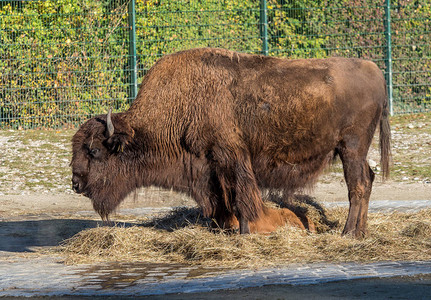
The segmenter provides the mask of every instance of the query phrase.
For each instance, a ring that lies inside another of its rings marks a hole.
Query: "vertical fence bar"
[[[386,55],[385,59],[386,71],[386,77],[388,93],[390,115],[393,116],[393,85],[392,81],[393,77],[392,70],[392,56],[391,33],[391,11],[390,0],[385,0],[385,28],[386,50]]]
[[[260,35],[262,42],[262,49],[261,54],[266,55],[268,55],[268,30],[267,9],[267,4],[266,0],[261,0],[260,3]]]
[[[137,70],[136,47],[136,26],[135,28],[136,21],[135,0],[130,0],[128,7],[128,15],[129,37],[129,59],[130,81],[130,89],[129,96],[131,102],[136,98],[137,92]]]

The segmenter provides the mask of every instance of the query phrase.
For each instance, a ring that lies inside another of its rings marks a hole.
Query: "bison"
[[[72,139],[73,154],[71,164],[73,173],[72,182],[74,191],[90,198],[94,208],[105,220],[126,196],[139,187],[151,185],[186,193],[193,197],[205,215],[213,218],[221,225],[239,221],[240,233],[250,233],[250,222],[257,222],[267,214],[261,196],[261,189],[281,190],[287,193],[313,185],[324,168],[337,156],[341,157],[350,205],[348,216],[343,232],[358,237],[365,235],[368,206],[374,175],[367,162],[367,154],[377,126],[380,130],[381,167],[384,179],[389,176],[390,144],[390,132],[386,86],[383,74],[373,62],[359,59],[334,58],[320,59],[287,59],[239,53],[223,49],[203,48],[183,51],[164,56],[145,75],[136,98],[126,112],[96,116],[82,125]]]

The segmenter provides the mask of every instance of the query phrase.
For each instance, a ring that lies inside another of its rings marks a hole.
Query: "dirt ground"
[[[98,219],[98,215],[93,212],[91,201],[87,198],[79,195],[71,194],[39,194],[33,193],[28,195],[16,195],[12,194],[4,195],[0,195],[0,220],[22,218],[26,216],[52,216],[63,217],[80,215],[84,211],[86,217]],[[122,203],[117,211],[122,214],[126,210],[132,208],[142,208],[151,207],[156,208],[186,206],[195,206],[195,202],[186,196],[172,191],[153,188],[141,189],[136,197],[131,196]],[[387,182],[376,182],[374,185],[371,201],[388,200],[431,200],[431,183],[406,183],[389,181]],[[348,202],[347,195],[347,189],[343,181],[332,183],[321,183],[316,186],[314,190],[303,192],[306,194],[315,197],[318,202]],[[113,218],[115,221],[115,214]]]
[[[76,130],[29,130],[25,131],[9,130],[0,130],[0,219],[7,219],[21,216],[43,214],[64,216],[73,215],[81,211],[92,211],[90,200],[82,196],[74,194],[71,188],[70,151],[71,147],[70,140]],[[398,116],[391,118],[392,136],[392,153],[391,180],[384,183],[381,182],[379,161],[380,157],[378,149],[377,132],[368,157],[370,165],[377,175],[370,201],[387,200],[431,200],[431,113]],[[148,207],[192,206],[196,203],[187,197],[173,192],[154,188],[147,188],[139,191],[138,197],[131,197],[122,203],[120,209]],[[343,201],[347,203],[347,190],[345,186],[341,164],[338,162],[320,177],[318,186],[312,191],[305,193],[315,197],[317,201]],[[95,218],[99,217],[94,213]]]

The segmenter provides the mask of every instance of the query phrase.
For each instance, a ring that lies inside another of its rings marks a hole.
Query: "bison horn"
[[[111,137],[114,133],[114,128],[111,117],[112,112],[112,108],[110,108],[108,113],[107,116],[107,128],[108,136]]]

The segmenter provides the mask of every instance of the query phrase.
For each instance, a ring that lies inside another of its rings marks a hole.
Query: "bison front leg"
[[[234,214],[238,220],[241,234],[246,234],[250,233],[249,222],[257,219],[262,214],[263,208],[263,203],[254,173],[252,169],[251,163],[249,155],[236,152],[228,153],[224,152],[214,153],[214,164],[217,175],[223,188],[223,200],[226,204],[227,214]]]
[[[240,234],[249,234],[250,232],[249,222],[247,218],[241,215],[240,218]]]
[[[374,178],[374,173],[370,168],[365,159],[349,159],[345,156],[341,156],[343,164],[345,178],[348,189],[349,201],[350,203],[348,216],[342,235],[351,235],[357,238],[365,236],[367,232],[367,218],[370,194],[372,189],[372,185]]]
[[[249,221],[253,221],[259,218],[263,212],[263,203],[254,173],[252,169],[249,157],[248,156],[243,159],[236,162],[236,167],[235,171],[236,175],[235,194],[234,204],[236,208],[240,226],[240,234],[246,234],[250,233]]]

